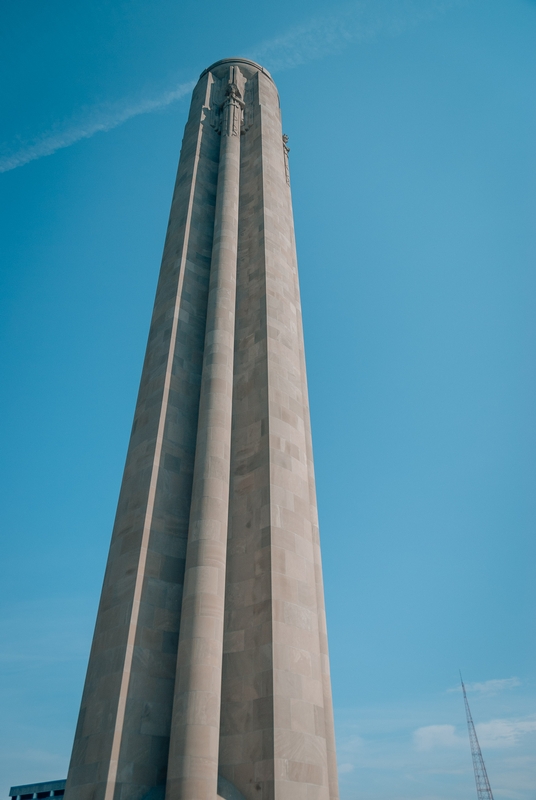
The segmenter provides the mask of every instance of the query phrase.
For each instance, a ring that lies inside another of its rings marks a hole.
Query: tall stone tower
[[[202,73],[194,92],[185,131],[143,371],[66,788],[67,800],[159,800],[216,800],[217,796],[250,800],[334,800],[338,797],[332,708],[305,367],[286,140],[282,135],[278,93],[269,72],[251,61],[239,58],[221,60]]]

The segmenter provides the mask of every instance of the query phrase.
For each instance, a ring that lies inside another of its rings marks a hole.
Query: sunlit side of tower
[[[67,782],[67,800],[168,800],[214,800],[217,796],[265,800],[334,800],[338,797],[330,681],[301,316],[286,143],[282,138],[278,93],[272,79],[262,67],[244,59],[224,59],[203,72],[195,89],[184,137],[142,377]]]

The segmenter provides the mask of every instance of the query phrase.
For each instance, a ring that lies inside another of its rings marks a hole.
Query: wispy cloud
[[[55,130],[44,132],[32,142],[26,143],[15,151],[0,157],[0,172],[6,172],[48,155],[52,154],[81,140],[89,138],[99,132],[105,132],[115,128],[132,118],[165,108],[188,94],[195,84],[194,80],[168,90],[154,97],[133,102],[122,102],[105,107],[100,106],[90,110],[85,120],[73,124],[72,121],[58,125]]]
[[[349,45],[383,36],[396,36],[420,23],[433,18],[467,0],[360,0],[340,7],[330,14],[316,16],[297,26],[246,51],[246,55],[274,72],[290,69],[341,51]],[[106,107],[100,106],[88,110],[86,119],[77,122],[69,121],[58,124],[55,129],[44,132],[33,141],[20,143],[14,148],[3,145],[4,155],[0,155],[0,172],[6,172],[56,152],[100,132],[106,132],[137,116],[165,108],[188,94],[196,83],[192,80],[169,89],[151,98],[134,101],[121,101]]]
[[[481,746],[486,749],[510,748],[516,746],[523,736],[536,732],[536,718],[532,717],[521,719],[496,719],[483,723],[479,723],[475,726]],[[467,735],[458,731],[454,725],[445,724],[419,727],[413,734],[413,743],[417,750],[447,749],[463,747],[467,749]]]
[[[403,702],[365,705],[357,709],[336,709],[337,733],[337,750],[340,762],[339,772],[342,796],[353,797],[357,785],[363,798],[395,797],[399,800],[449,800],[466,797],[473,780],[469,741],[462,701],[454,695],[443,691]],[[522,686],[520,690],[507,695],[501,703],[505,710],[499,715],[495,696],[483,694],[478,697],[478,720],[476,727],[495,795],[520,800],[533,800],[536,781],[536,762],[534,758],[536,730],[535,698],[531,686]]]
[[[514,676],[514,677],[502,679],[493,679],[483,682],[477,682],[465,684],[466,692],[477,693],[484,695],[493,695],[506,690],[518,687],[521,685],[520,679]],[[449,692],[461,692],[461,686],[457,686],[446,690]]]
[[[465,740],[457,734],[455,726],[446,724],[448,725],[431,725],[418,728],[413,734],[413,741],[417,750],[430,750],[436,748],[447,748],[458,747],[465,744]]]
[[[459,5],[464,0],[361,0],[340,7],[333,13],[315,16],[303,24],[295,26],[280,36],[268,40],[247,52],[248,56],[275,72],[293,68],[341,51],[351,44],[375,39],[380,36],[397,36],[420,23],[444,13],[455,5]]]
[[[536,717],[522,719],[497,719],[484,723],[475,725],[481,746],[487,748],[498,748],[511,747],[516,746],[522,736],[536,732]]]

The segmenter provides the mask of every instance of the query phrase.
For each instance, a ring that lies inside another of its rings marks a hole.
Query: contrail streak
[[[158,110],[166,107],[188,94],[195,85],[195,81],[179,85],[174,89],[170,89],[156,97],[126,105],[118,105],[114,108],[105,111],[96,109],[85,122],[66,127],[57,131],[44,133],[38,140],[25,146],[11,154],[0,158],[0,172],[6,172],[48,155],[52,154],[81,140],[92,137],[95,133],[108,131],[119,126],[131,118]]]
[[[331,14],[319,15],[279,36],[266,41],[246,52],[247,57],[261,63],[274,73],[296,67],[341,51],[349,45],[381,36],[396,36],[420,23],[433,18],[466,0],[361,0],[342,6]],[[124,102],[107,109],[97,108],[90,112],[86,121],[79,123],[66,123],[58,130],[45,132],[37,139],[0,158],[0,172],[7,172],[30,162],[52,154],[81,140],[92,137],[95,133],[108,131],[119,126],[131,118],[166,107],[187,95],[195,84],[195,80],[180,85],[153,98],[131,103]]]

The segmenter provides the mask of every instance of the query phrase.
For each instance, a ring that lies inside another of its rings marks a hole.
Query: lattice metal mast
[[[472,717],[465,688],[462,677],[460,672],[460,678],[464,699],[470,742],[474,771],[478,800],[494,800],[483,758]]]

